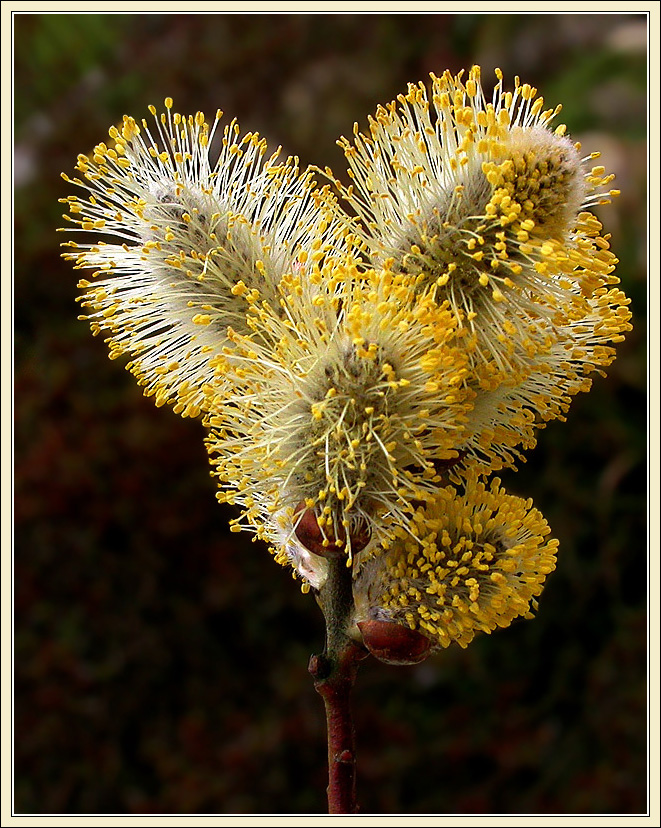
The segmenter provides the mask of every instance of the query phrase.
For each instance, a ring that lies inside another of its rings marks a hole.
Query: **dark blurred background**
[[[549,425],[521,472],[504,476],[511,491],[534,498],[560,540],[559,569],[550,577],[537,618],[447,651],[416,667],[396,668],[369,661],[361,667],[355,698],[359,751],[359,797],[363,813],[638,813],[646,811],[646,312],[646,17],[626,14],[560,15],[290,15],[33,15],[15,15],[15,805],[17,813],[324,813],[326,754],[323,708],[306,671],[309,655],[322,649],[320,611],[261,545],[227,532],[228,511],[216,504],[199,425],[154,407],[77,316],[75,272],[59,258],[61,197],[73,191],[59,178],[126,113],[140,117],[170,94],[178,111],[214,113],[217,107],[293,155],[344,174],[344,159],[334,140],[413,82],[479,62],[487,85],[495,66],[538,87],[550,106],[563,102],[562,118],[587,152],[599,149],[623,196],[602,214],[621,262],[618,273],[631,300],[636,324],[607,376],[574,403],[567,422]]]

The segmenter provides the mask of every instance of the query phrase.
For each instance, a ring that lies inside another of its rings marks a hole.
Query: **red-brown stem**
[[[358,661],[367,655],[366,651],[349,638],[346,631],[353,603],[351,591],[351,571],[344,560],[330,560],[329,565],[329,578],[319,593],[318,600],[326,620],[326,647],[323,654],[311,656],[309,670],[315,681],[315,688],[324,700],[327,721],[329,782],[327,790],[329,814],[352,814],[358,811],[356,796],[356,755],[355,734],[350,699],[358,668]]]

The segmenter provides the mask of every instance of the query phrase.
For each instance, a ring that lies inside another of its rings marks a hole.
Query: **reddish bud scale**
[[[346,540],[342,533],[338,539],[334,538],[330,527],[323,533],[319,525],[317,517],[313,509],[305,509],[305,504],[301,503],[297,508],[297,514],[302,513],[296,525],[295,532],[296,537],[309,552],[324,557],[337,557],[343,554]],[[370,538],[366,527],[351,537],[351,548],[354,553],[358,552],[365,548]]]
[[[365,645],[372,655],[382,662],[393,665],[410,665],[420,663],[426,659],[430,653],[432,643],[430,639],[418,632],[407,627],[388,621],[373,619],[357,623]]]

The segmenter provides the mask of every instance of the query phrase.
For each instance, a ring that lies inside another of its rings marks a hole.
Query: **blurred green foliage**
[[[58,257],[62,170],[71,173],[77,153],[88,151],[125,112],[139,117],[170,94],[180,112],[223,110],[303,162],[345,169],[334,140],[414,81],[479,62],[486,78],[496,66],[537,86],[549,104],[564,103],[563,119],[587,150],[604,149],[604,164],[617,172],[622,197],[601,214],[613,236],[623,287],[632,300],[635,326],[605,379],[575,402],[567,422],[550,424],[521,471],[504,476],[511,491],[534,498],[560,540],[559,564],[542,597],[538,617],[407,669],[365,662],[355,689],[362,813],[640,813],[646,810],[646,101],[645,17],[641,15],[377,15],[219,15],[29,14],[15,16],[15,779],[16,813],[324,813],[327,756],[322,707],[306,671],[308,656],[322,648],[321,614],[265,549],[227,531],[228,512],[216,504],[199,425],[153,407],[77,318],[75,275]]]

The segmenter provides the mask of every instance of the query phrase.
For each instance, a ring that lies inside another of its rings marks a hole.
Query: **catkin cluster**
[[[83,316],[107,341],[111,358],[128,356],[127,366],[157,405],[169,404],[182,416],[201,417],[219,500],[239,506],[233,530],[252,529],[301,580],[305,589],[322,587],[331,557],[342,557],[353,570],[356,633],[377,656],[400,664],[456,642],[465,647],[477,631],[489,632],[531,612],[556,559],[547,523],[531,502],[507,494],[492,473],[514,467],[548,420],[564,419],[572,399],[614,360],[614,347],[631,327],[628,301],[619,288],[609,242],[591,208],[617,195],[604,168],[553,124],[561,108],[547,108],[535,89],[517,79],[509,92],[498,70],[490,99],[483,92],[479,66],[467,74],[431,76],[431,85],[417,84],[369,118],[367,129],[339,142],[349,165],[344,183],[327,170],[300,170],[297,159],[268,153],[264,139],[231,123],[175,113],[171,98],[151,122],[126,117],[90,155],[79,155],[73,183],[80,194],[67,196],[69,231],[79,231],[85,241],[66,241],[64,256],[88,274],[80,281]]]

